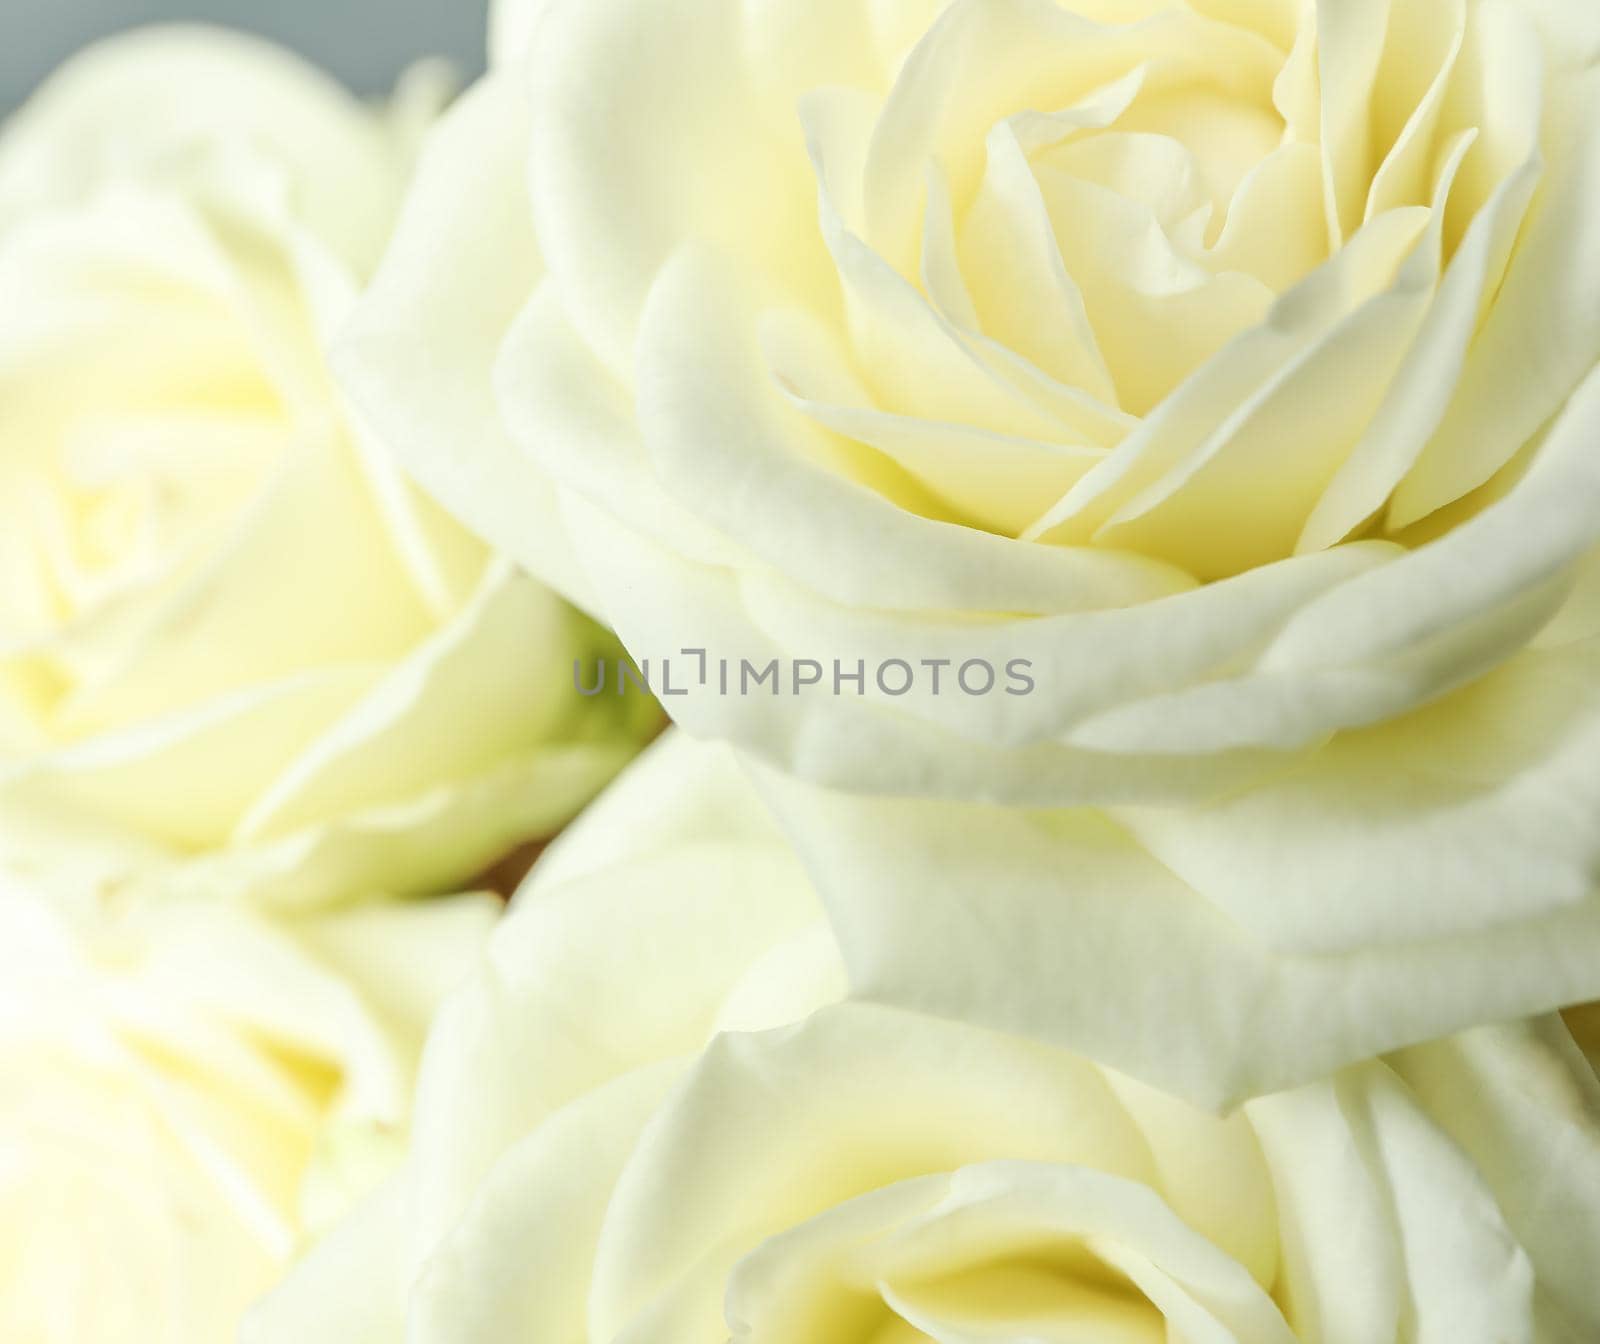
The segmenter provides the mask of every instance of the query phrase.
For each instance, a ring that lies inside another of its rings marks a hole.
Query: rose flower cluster
[[[1600,9],[1592,0],[497,0],[486,74],[463,90],[426,64],[375,105],[260,40],[189,27],[116,38],[69,61],[0,131],[0,1318],[6,1344],[1533,1344],[1600,1342]]]

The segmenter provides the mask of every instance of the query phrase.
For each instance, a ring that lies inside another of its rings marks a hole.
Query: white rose
[[[1209,1344],[1578,1344],[1600,1331],[1600,1083],[1556,1018],[1485,1029],[1352,1068],[1327,1081],[1256,1101],[1223,1120],[1051,1046],[882,1006],[840,1002],[838,953],[796,862],[720,750],[673,739],[635,767],[550,854],[495,935],[488,963],[442,1014],[426,1053],[414,1141],[403,1176],[332,1233],[246,1323],[247,1344],[508,1344],[509,1340],[598,1344],[854,1344],[1205,1341]]]
[[[807,800],[805,784],[772,789],[818,874],[861,993],[1050,1038],[1205,1102],[1276,1089],[1399,1045],[1600,995],[1600,562],[1600,10],[1587,0],[886,0],[599,0],[499,6],[497,66],[436,130],[396,239],[335,363],[414,470],[452,509],[614,625],[638,661],[672,659],[671,714],[695,734],[726,739],[802,781],[874,798]]]
[[[1392,1048],[1593,998],[1600,986],[1600,566],[1592,566],[1581,601],[1497,672],[1391,725],[1342,735],[1310,761],[1261,787],[1186,808],[1132,807],[1048,812],[929,799],[864,797],[820,788],[767,769],[760,779],[824,894],[859,996],[1049,1039],[1202,1104],[1219,1106],[1295,1085]]]
[[[221,900],[153,902],[128,911],[74,902],[0,878],[0,1337],[12,1344],[98,1344],[132,1340],[225,1344],[247,1304],[277,1280],[296,1247],[387,1172],[403,1143],[417,1056],[435,1005],[475,958],[499,907],[492,896],[384,904],[272,921]]]
[[[963,0],[526,3],[500,6],[501,63],[437,130],[395,242],[340,356],[348,384],[427,484],[474,525],[602,611],[639,658],[701,645],[729,658],[866,662],[865,692],[730,696],[702,688],[670,706],[696,732],[728,737],[823,783],[1050,804],[1184,798],[1278,767],[1339,731],[1386,721],[1508,658],[1560,607],[1576,562],[1600,540],[1600,382],[1562,413],[1600,357],[1600,11],[1583,0],[1260,0]],[[1030,660],[1037,694],[955,694],[955,668]],[[911,694],[884,693],[872,672],[888,659],[950,659],[942,695],[924,670]]]
[[[625,759],[638,705],[600,712],[572,694],[570,662],[608,646],[550,592],[514,572],[407,485],[345,408],[324,367],[324,349],[387,238],[412,156],[410,142],[439,99],[438,79],[419,75],[389,110],[367,108],[291,55],[239,34],[162,28],[115,39],[74,58],[0,132],[0,737],[0,829],[6,847],[48,867],[69,861],[108,877],[309,902],[361,893],[449,888],[527,837],[552,831]]]

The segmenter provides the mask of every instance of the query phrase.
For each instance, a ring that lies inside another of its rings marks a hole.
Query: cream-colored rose
[[[247,1323],[246,1344],[977,1344],[1423,1344],[1580,1344],[1600,1331],[1600,1083],[1555,1018],[1478,1031],[1362,1065],[1219,1119],[1051,1046],[883,1006],[839,1001],[839,954],[796,862],[722,751],[674,738],[640,763],[552,850],[495,935],[487,965],[443,1012],[425,1054],[417,1127],[404,1175],[322,1243]]]
[[[1600,565],[1591,567],[1583,594],[1562,618],[1496,673],[1390,725],[1345,734],[1268,785],[1188,807],[1042,811],[937,800],[851,796],[765,769],[760,778],[825,896],[860,995],[1052,1040],[1201,1104],[1220,1105],[1302,1083],[1386,1050],[1592,998],[1600,988]]]
[[[381,904],[272,921],[223,901],[154,902],[126,911],[64,898],[0,878],[0,1336],[10,1344],[228,1344],[248,1303],[277,1281],[294,1249],[386,1174],[403,1147],[417,1057],[436,1004],[473,962],[499,908],[492,896]]]
[[[387,239],[422,122],[438,105],[438,79],[418,75],[387,110],[366,107],[284,51],[220,30],[159,29],[116,39],[71,60],[0,132],[0,796],[2,844],[50,867],[67,861],[103,876],[309,902],[364,892],[448,889],[523,839],[555,829],[626,757],[641,705],[600,708],[573,694],[571,663],[608,646],[547,590],[511,570],[410,487],[346,409],[324,366],[324,350]]]
[[[806,800],[804,784],[773,792],[806,843],[863,994],[1039,1034],[1204,1101],[1280,1088],[1395,1046],[1600,995],[1600,450],[1600,8],[1584,0],[598,0],[498,7],[499,61],[434,133],[396,238],[335,365],[420,478],[463,517],[613,624],[638,660],[672,660],[671,714],[697,735],[727,739],[800,780],[875,798]],[[1170,1028],[1195,1048],[1163,1055]]]
[[[723,695],[715,679],[670,706],[696,732],[726,736],[823,783],[1050,804],[1184,798],[1275,768],[1336,732],[1391,719],[1513,655],[1560,607],[1574,563],[1600,540],[1600,382],[1573,400],[1600,354],[1600,13],[1586,0],[794,0],[511,2],[497,10],[501,61],[435,133],[397,238],[340,355],[347,383],[426,483],[478,528],[604,614],[640,659],[700,646],[731,661],[820,660],[828,676],[812,693]],[[963,692],[957,671],[967,660],[1032,663],[1033,694]],[[875,673],[890,658],[913,664],[912,691],[883,690]],[[833,662],[869,675],[833,692]],[[948,659],[940,692],[923,660]]]

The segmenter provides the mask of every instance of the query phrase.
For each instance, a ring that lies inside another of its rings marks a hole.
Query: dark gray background
[[[468,78],[483,66],[487,0],[187,0],[0,0],[0,112],[14,107],[63,59],[85,43],[124,29],[161,21],[200,20],[252,30],[280,41],[333,72],[359,93],[372,94],[387,91],[402,68],[423,55],[448,56]]]

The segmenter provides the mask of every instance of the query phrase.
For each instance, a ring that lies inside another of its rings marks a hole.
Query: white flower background
[[[1600,1344],[1600,7],[1583,0],[0,0],[0,1344]],[[688,645],[720,658],[1028,662],[1032,695],[794,694],[578,695],[596,662],[655,661]]]

